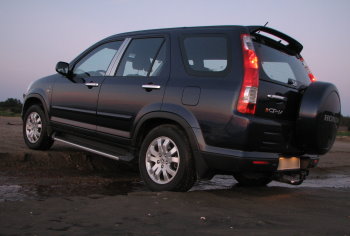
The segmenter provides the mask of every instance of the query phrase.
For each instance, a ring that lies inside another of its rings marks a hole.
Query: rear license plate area
[[[291,170],[300,169],[300,158],[294,157],[280,157],[279,160],[279,162],[277,170],[281,171],[282,170]]]

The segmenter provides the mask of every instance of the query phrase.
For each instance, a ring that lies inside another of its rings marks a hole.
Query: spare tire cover
[[[341,107],[339,94],[337,89],[333,84],[324,82],[314,82],[306,89],[302,97],[300,106],[299,115],[296,124],[296,137],[298,146],[310,154],[324,154],[330,150],[335,140],[337,131],[339,124],[341,112]]]

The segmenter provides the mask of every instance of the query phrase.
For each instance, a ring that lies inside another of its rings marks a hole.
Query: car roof
[[[150,35],[163,34],[167,34],[175,32],[187,32],[205,30],[232,30],[233,28],[237,29],[240,28],[243,30],[247,30],[247,26],[233,25],[219,25],[215,26],[205,26],[185,27],[165,28],[134,31],[116,34],[103,39],[97,42],[88,48],[71,61],[70,64],[74,64],[82,55],[84,55],[93,48],[97,45],[99,45],[110,41],[119,40],[127,37],[131,37],[139,35]]]
[[[104,39],[105,40],[111,40],[111,39],[124,37],[131,36],[149,34],[155,34],[160,33],[165,34],[163,33],[181,32],[199,30],[219,30],[217,29],[223,30],[227,29],[228,30],[234,28],[246,28],[246,26],[234,25],[219,25],[215,26],[204,26],[184,27],[166,28],[154,29],[144,30],[127,32],[113,35]]]

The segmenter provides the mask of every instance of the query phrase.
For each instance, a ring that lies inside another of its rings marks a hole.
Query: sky
[[[293,37],[304,45],[303,56],[314,74],[319,81],[327,81],[335,84],[340,92],[342,104],[342,114],[350,117],[350,77],[346,69],[350,69],[349,57],[350,49],[350,0],[295,0],[291,1],[275,0],[217,0],[213,1],[205,0],[70,0],[49,1],[45,0],[0,0],[0,102],[11,97],[21,99],[31,81],[55,73],[55,66],[58,61],[71,61],[81,52],[96,42],[108,36],[119,33],[137,30],[172,27],[218,25],[262,25],[269,21],[268,26],[283,32]]]

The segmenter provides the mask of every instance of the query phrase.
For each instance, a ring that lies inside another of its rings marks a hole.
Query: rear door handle
[[[100,85],[98,83],[90,82],[89,83],[85,83],[86,86],[91,87],[97,87]]]
[[[142,85],[142,88],[149,90],[155,89],[159,89],[162,87],[160,85],[148,84],[144,85]]]
[[[274,95],[268,94],[267,97],[271,99],[278,100],[286,102],[288,99],[287,97],[282,96],[278,95]]]

